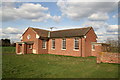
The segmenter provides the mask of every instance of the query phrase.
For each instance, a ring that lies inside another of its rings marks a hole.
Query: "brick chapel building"
[[[16,45],[16,53],[19,54],[31,54],[29,53],[38,54],[52,54],[59,55],[76,56],[86,57],[89,56],[94,56],[95,54],[96,53],[92,54],[94,50],[93,51],[94,45],[93,47],[91,43],[93,43],[97,42],[97,37],[92,27],[79,28],[75,29],[70,29],[54,31],[50,31],[36,28],[29,27],[23,34],[21,38],[21,42],[17,42]]]

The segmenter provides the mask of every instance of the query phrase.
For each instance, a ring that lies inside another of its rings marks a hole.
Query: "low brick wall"
[[[99,54],[98,52],[97,59],[97,63],[102,63],[100,62],[107,63],[119,63],[120,65],[120,53],[116,53],[104,52],[100,52]]]

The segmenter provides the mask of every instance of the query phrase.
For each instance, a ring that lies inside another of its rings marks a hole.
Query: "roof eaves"
[[[58,37],[49,37],[52,38],[69,38],[80,37],[80,38],[84,36],[85,35],[80,35],[82,36],[70,36]]]
[[[23,36],[28,29],[32,27],[28,27],[22,35]]]
[[[94,30],[91,26],[90,28],[86,34],[85,35],[92,29],[93,29],[94,33],[96,32]],[[96,38],[98,38],[96,34],[95,34],[96,36]]]
[[[87,27],[90,29],[84,34],[84,36],[93,28],[91,27]]]
[[[50,31],[49,32],[51,31],[47,30],[36,28],[32,28],[35,29],[46,31]]]

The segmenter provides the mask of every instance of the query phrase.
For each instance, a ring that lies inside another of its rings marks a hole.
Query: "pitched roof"
[[[48,33],[49,31],[41,29],[36,28],[32,28],[38,35],[44,37],[48,37]]]
[[[36,28],[32,28],[39,36],[44,37],[48,37],[49,33],[47,32],[50,32],[50,38],[58,38],[71,37],[80,37],[86,35],[87,33],[92,27],[84,27],[86,28],[82,28],[70,29],[62,30],[54,31],[50,31]]]
[[[56,31],[51,32],[51,37],[54,37],[52,38],[57,37],[80,37],[86,35],[86,33],[93,27],[85,27],[87,28],[83,28],[69,29]]]

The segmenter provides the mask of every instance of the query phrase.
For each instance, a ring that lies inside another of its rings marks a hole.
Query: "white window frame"
[[[52,39],[52,46],[51,47],[54,51],[55,49],[55,44],[54,45],[54,49],[53,46],[53,40],[54,42],[55,43],[55,39]]]
[[[39,38],[39,36],[40,35],[36,34],[36,38]]]
[[[92,44],[92,51],[95,51],[95,46],[96,45]]]
[[[79,38],[75,38],[74,39],[74,49],[75,51],[79,51]],[[77,39],[78,43],[78,49],[76,49],[76,44],[75,46],[76,42],[75,44],[76,40]]]
[[[47,41],[46,40],[42,40],[42,49],[46,49],[46,45]],[[43,46],[44,44],[44,48]],[[44,41],[45,41],[45,42],[44,43]]]
[[[62,50],[66,50],[66,39],[64,39],[66,38],[62,39]],[[64,47],[64,43],[63,45],[64,42],[65,40],[65,49],[63,49]]]

